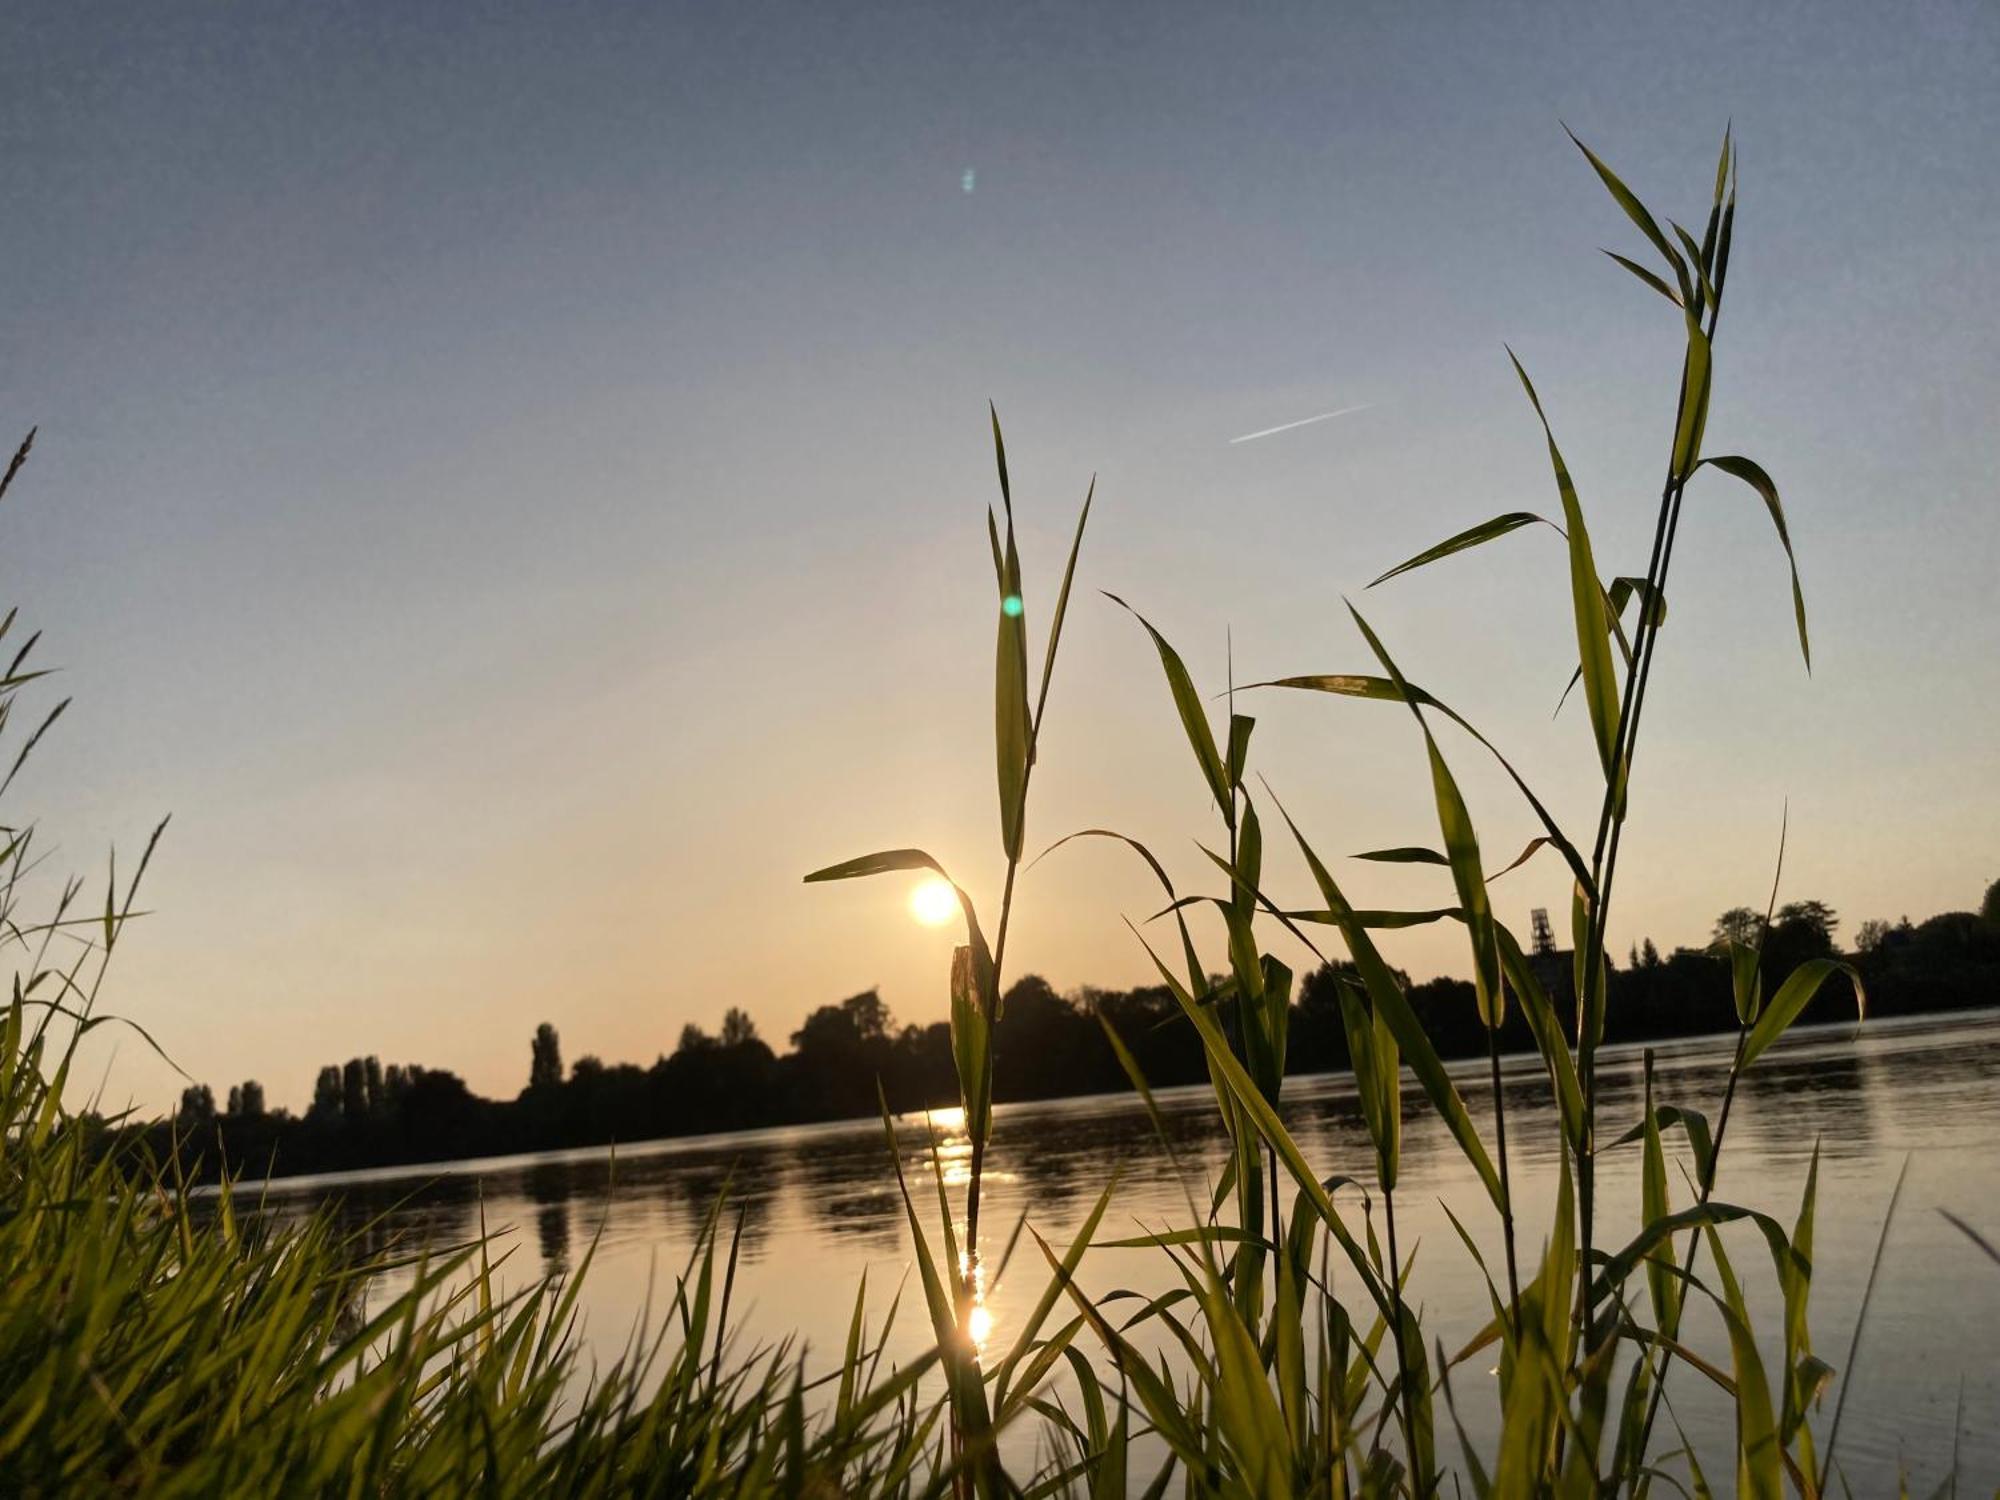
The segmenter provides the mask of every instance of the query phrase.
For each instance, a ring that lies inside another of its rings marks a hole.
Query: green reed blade
[[[1603,253],[1630,272],[1679,308],[1684,308],[1684,303],[1680,294],[1654,273],[1618,252],[1604,249]]]
[[[1559,449],[1537,393],[1524,367],[1509,349],[1509,358],[1542,426],[1565,517],[1570,569],[1572,607],[1586,702],[1607,784],[1615,779],[1619,720],[1619,686],[1611,657],[1608,626],[1604,614],[1604,588],[1597,571],[1588,532],[1572,478]]]
[[[1555,525],[1536,513],[1512,512],[1499,515],[1464,530],[1429,548],[1381,574],[1366,586],[1372,588],[1390,579],[1456,553],[1475,547],[1526,526],[1536,524]]]
[[[1181,909],[1190,902],[1206,898],[1179,898],[1163,865],[1144,843],[1114,830],[1093,828],[1078,831],[1058,839],[1038,856],[1036,862],[1073,840],[1087,837],[1111,839],[1127,846],[1145,862],[1170,898],[1170,906],[1155,915],[1176,914],[1191,991],[1200,995],[1207,987],[1206,978],[1185,921],[1180,915]]]
[[[1078,558],[1094,498],[1095,480],[1093,476],[1080,511],[1051,620],[1035,710],[1030,729],[1029,758],[1033,763],[1042,718],[1045,710]]]
[[[1806,613],[1792,541],[1777,486],[1763,468],[1750,459],[1736,455],[1722,455],[1703,458],[1700,465],[1713,467],[1748,484],[1764,502],[1783,547],[1789,567],[1796,627],[1803,659],[1810,673],[1811,663]]]
[[[1022,851],[1025,797],[1030,758],[1031,734],[1027,673],[1025,602],[1010,499],[1007,504],[1004,542],[1000,543],[994,683],[996,767],[1004,853],[1009,860],[1018,860]],[[1000,463],[1004,485],[1005,467],[1003,448]],[[1000,441],[996,414],[995,421],[996,449]],[[995,531],[989,509],[989,536]]]
[[[1854,989],[1858,1022],[1866,1018],[1866,995],[1861,973],[1850,964],[1831,958],[1813,958],[1801,962],[1782,984],[1758,1017],[1746,1040],[1740,1066],[1745,1068],[1784,1033],[1813,998],[1827,979],[1837,972],[1846,975]]]
[[[971,1141],[984,1141],[990,1132],[992,1073],[990,1065],[991,1023],[986,991],[971,945],[955,947],[950,970],[949,1005],[950,1042],[965,1115],[965,1127]]]
[[[1687,268],[1678,253],[1669,242],[1651,213],[1612,170],[1564,124],[1563,128],[1587,159],[1613,198],[1631,221],[1661,254],[1675,272],[1682,289],[1682,301],[1684,305],[1692,300]]]
[[[1485,882],[1488,886],[1524,864],[1543,848],[1551,846],[1551,841],[1544,836],[1538,836],[1530,839],[1520,853],[1505,866],[1485,878]]]
[[[1106,597],[1132,615],[1146,630],[1155,645],[1188,741],[1217,806],[1230,826],[1234,826],[1235,815],[1229,777],[1200,697],[1180,656],[1154,626],[1121,598],[1107,592]]]
[[[1409,697],[1407,681],[1370,624],[1350,605],[1350,613],[1375,656],[1405,697],[1425,740],[1438,820],[1473,953],[1476,1002],[1482,1023],[1491,1030],[1499,1027],[1504,1019],[1504,992],[1500,982],[1499,959],[1476,832],[1458,784],[1443,757],[1420,706]]]
[[[1643,1218],[1649,1222],[1668,1218],[1672,1213],[1659,1120],[1653,1105],[1652,1053],[1646,1053],[1645,1082],[1645,1114],[1640,1127],[1643,1133],[1641,1208]],[[1674,1276],[1674,1246],[1670,1238],[1649,1250],[1645,1258],[1646,1274],[1655,1324],[1662,1331],[1679,1327],[1681,1290]]]
[[[1712,373],[1711,348],[1708,336],[1690,311],[1687,322],[1687,348],[1684,368],[1681,405],[1677,422],[1672,461],[1672,474],[1676,481],[1685,481],[1695,467],[1708,411]]]
[[[1362,674],[1321,674],[1289,677],[1248,685],[1253,688],[1272,687],[1322,692],[1377,701],[1407,703],[1412,699],[1445,715],[1485,748],[1501,766],[1534,811],[1557,848],[1562,852],[1574,875],[1588,889],[1595,889],[1588,868],[1572,842],[1564,835],[1551,814],[1503,754],[1464,717],[1419,686],[1407,683],[1401,690],[1388,678]]]
[[[1308,1198],[1314,1210],[1355,1267],[1377,1305],[1386,1311],[1388,1301],[1369,1261],[1335,1210],[1328,1192],[1311,1169],[1289,1132],[1232,1052],[1213,1016],[1180,984],[1140,936],[1140,941],[1182,1010],[1196,1028],[1211,1063],[1235,1100]]]
[[[1364,927],[1360,925],[1334,880],[1280,803],[1279,808],[1346,942],[1375,1012],[1385,1020],[1402,1052],[1441,1119],[1499,1208],[1504,1198],[1497,1171],[1456,1088],[1392,974]]]
[[[1723,1288],[1718,1304],[1731,1344],[1736,1395],[1737,1443],[1737,1494],[1754,1500],[1784,1500],[1784,1462],[1768,1380],[1740,1288],[1719,1235],[1711,1224],[1703,1230]]]
[[[1350,857],[1363,860],[1392,863],[1419,863],[1440,866],[1449,866],[1448,857],[1431,849],[1418,846],[1402,846],[1356,853]]]

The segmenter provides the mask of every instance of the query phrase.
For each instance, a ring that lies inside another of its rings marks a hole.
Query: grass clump
[[[585,1364],[576,1316],[582,1275],[503,1290],[504,1265],[485,1238],[417,1259],[382,1250],[376,1225],[341,1232],[327,1215],[284,1228],[226,1190],[198,1212],[165,1162],[94,1115],[72,1113],[63,1102],[81,1040],[102,1024],[97,995],[128,924],[159,829],[129,880],[111,877],[100,909],[71,881],[36,919],[32,827],[0,834],[0,944],[14,957],[15,977],[0,1020],[0,1495],[649,1496],[911,1492],[933,1469],[938,1410],[917,1391],[935,1356],[895,1370],[882,1362],[889,1317],[871,1325],[863,1294],[840,1366],[809,1380],[798,1347],[745,1345],[728,1326],[734,1255],[711,1217],[686,1267],[661,1293],[663,1306],[607,1370]],[[0,732],[14,721],[36,679],[27,642],[0,677]],[[15,771],[62,710],[60,705],[19,741]],[[32,433],[0,483],[3,494],[28,456]]]

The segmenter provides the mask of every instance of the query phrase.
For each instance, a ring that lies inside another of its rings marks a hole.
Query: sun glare
[[[931,927],[943,926],[958,914],[959,904],[955,890],[949,882],[941,878],[932,877],[917,885],[909,896],[909,908],[913,917],[923,925]]]

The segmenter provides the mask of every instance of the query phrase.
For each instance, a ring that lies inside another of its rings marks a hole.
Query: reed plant
[[[1484,1456],[1463,1445],[1460,1472],[1478,1495],[1644,1493],[1667,1472],[1652,1437],[1673,1366],[1685,1362],[1716,1383],[1736,1410],[1735,1486],[1747,1495],[1822,1494],[1834,1455],[1815,1456],[1809,1412],[1834,1372],[1813,1353],[1807,1322],[1816,1165],[1792,1223],[1716,1197],[1721,1149],[1738,1081],[1837,972],[1864,1005],[1858,974],[1834,958],[1809,960],[1768,989],[1758,942],[1729,950],[1740,1032],[1714,1128],[1695,1101],[1656,1101],[1649,1066],[1641,1120],[1603,1122],[1597,1080],[1608,988],[1606,938],[1647,692],[1667,616],[1667,592],[1687,487],[1706,472],[1744,484],[1767,509],[1787,559],[1800,653],[1811,668],[1805,609],[1780,491],[1757,461],[1703,449],[1737,209],[1735,144],[1725,133],[1700,236],[1655,214],[1580,140],[1577,147],[1653,260],[1608,255],[1671,308],[1682,337],[1650,556],[1642,573],[1605,576],[1596,559],[1584,506],[1543,402],[1524,365],[1508,354],[1547,447],[1561,518],[1515,511],[1480,522],[1388,570],[1376,585],[1532,526],[1560,538],[1584,718],[1600,769],[1599,813],[1589,838],[1573,839],[1492,740],[1406,674],[1359,609],[1348,609],[1374,670],[1281,677],[1254,685],[1400,704],[1413,716],[1435,805],[1439,845],[1372,851],[1363,858],[1443,867],[1452,898],[1428,911],[1358,908],[1268,787],[1262,789],[1310,872],[1318,903],[1294,909],[1270,894],[1258,802],[1244,774],[1254,720],[1238,711],[1233,667],[1220,731],[1178,651],[1143,615],[1185,738],[1223,826],[1224,848],[1203,850],[1224,882],[1217,894],[1183,897],[1145,843],[1115,831],[1160,880],[1181,950],[1171,966],[1139,935],[1203,1045],[1231,1152],[1203,1210],[1191,1191],[1189,1225],[1153,1238],[1186,1283],[1113,1326],[1059,1262],[1052,1265],[1192,1491],[1229,1494],[1437,1493],[1436,1397],[1456,1368],[1496,1347],[1501,1446]],[[1405,1071],[1484,1187],[1504,1250],[1497,1276],[1461,1224],[1463,1244],[1492,1296],[1488,1327],[1453,1355],[1429,1338],[1407,1300],[1396,1207]],[[1291,973],[1262,943],[1275,930],[1324,960],[1312,928],[1333,928],[1346,952],[1338,992],[1372,1162],[1309,1163],[1279,1118]],[[1438,735],[1448,726],[1496,758],[1543,828],[1514,865],[1547,849],[1566,863],[1572,882],[1573,972],[1563,1006],[1492,907],[1477,826]],[[1489,1143],[1375,943],[1375,931],[1446,919],[1463,927],[1479,1018],[1486,1028],[1493,1122]],[[1562,1122],[1555,1209],[1538,1265],[1527,1265],[1516,1218],[1497,1035],[1511,1005],[1522,1011]],[[1020,855],[1010,698],[1018,672],[1008,646],[1019,594],[1003,460],[1009,543],[994,550],[1002,601],[999,739],[1009,900]],[[1740,1220],[1760,1231],[1782,1295],[1780,1364],[1767,1368],[1720,1226]],[[1636,1143],[1642,1153],[1643,1220],[1626,1236],[1600,1221],[1596,1175],[1601,1151]],[[974,1155],[966,1224],[975,1229],[992,1060],[982,1037],[960,1079]],[[1145,1321],[1163,1330],[1195,1376],[1181,1387],[1141,1357],[1127,1335]],[[1680,1341],[1689,1300],[1714,1304],[1730,1347],[1713,1361]],[[1694,1165],[1690,1200],[1676,1208],[1666,1170],[1666,1135],[1685,1138]],[[1220,915],[1227,964],[1209,969],[1186,917],[1206,907]],[[818,871],[818,880],[935,863],[911,850]],[[968,1376],[953,1386],[953,1423],[982,1432],[987,1413],[957,1396],[979,1385]],[[1344,1302],[1323,1271],[1337,1255],[1359,1292]],[[1681,1445],[1681,1482],[1705,1489],[1694,1449]],[[969,901],[964,904],[975,971],[984,949]],[[1066,574],[1048,651],[1051,662],[1071,579]],[[1294,1187],[1289,1220],[1279,1212],[1281,1176]],[[954,1036],[964,1011],[954,965]],[[1695,1274],[1705,1246],[1713,1275]]]

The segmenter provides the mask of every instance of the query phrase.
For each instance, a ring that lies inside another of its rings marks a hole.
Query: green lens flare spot
[[[1002,612],[1009,617],[1018,617],[1022,615],[1024,606],[1021,597],[1017,594],[1009,594],[1002,600]]]

